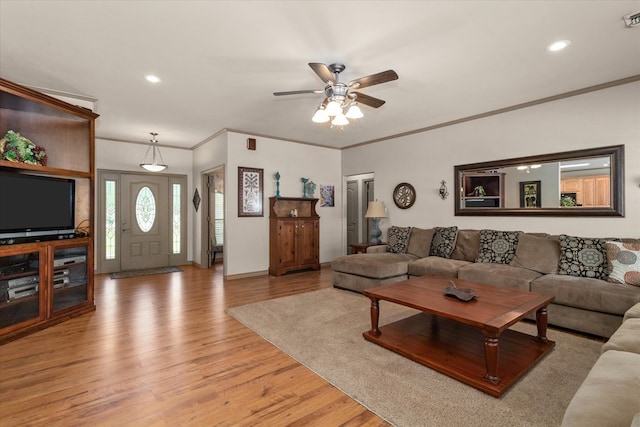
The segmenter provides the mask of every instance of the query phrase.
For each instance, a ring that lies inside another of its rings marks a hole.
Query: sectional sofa
[[[608,338],[620,327],[625,312],[640,301],[640,283],[638,270],[640,263],[640,239],[593,239],[562,235],[554,236],[543,233],[527,233],[516,231],[482,230],[459,230],[455,227],[436,227],[429,229],[395,226],[388,229],[387,244],[367,248],[367,253],[342,256],[332,260],[333,283],[335,287],[357,291],[418,276],[433,275],[453,277],[475,282],[532,291],[555,296],[554,302],[548,306],[548,322],[553,325]]]
[[[622,324],[601,348],[601,354],[584,381],[572,399],[565,412],[562,423],[562,427],[616,427],[623,426],[640,427],[640,303],[626,311]]]

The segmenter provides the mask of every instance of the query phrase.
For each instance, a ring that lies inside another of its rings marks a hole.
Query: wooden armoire
[[[320,270],[319,255],[319,217],[315,210],[318,199],[312,198],[271,197],[269,205],[270,223],[270,255],[269,274],[279,276],[292,271],[307,269]]]

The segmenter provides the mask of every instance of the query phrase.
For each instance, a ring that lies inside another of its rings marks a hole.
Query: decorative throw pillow
[[[478,255],[476,262],[483,263],[491,263],[508,264],[514,259],[518,243],[518,237],[520,232],[516,231],[481,230],[480,235],[480,243]]]
[[[387,244],[390,252],[395,253],[400,253],[402,254],[407,252],[407,248],[408,240],[411,229],[411,227],[403,227],[391,226],[388,231],[388,240]]]
[[[436,256],[449,259],[455,247],[458,227],[456,225],[451,227],[434,227],[434,234],[431,243],[429,254],[431,256]]]
[[[574,237],[563,234],[559,236],[560,246],[560,257],[558,274],[592,278],[607,280],[608,276],[608,266],[606,256],[605,242],[599,239]]]
[[[607,258],[613,268],[608,277],[608,282],[621,283],[625,283],[629,285],[640,286],[640,243],[627,243],[612,241],[606,241],[605,243]]]

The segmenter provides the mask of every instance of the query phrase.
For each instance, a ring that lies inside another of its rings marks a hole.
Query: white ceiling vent
[[[623,16],[623,20],[625,21],[626,26],[631,28],[634,27],[639,27],[640,25],[640,12],[634,12]]]

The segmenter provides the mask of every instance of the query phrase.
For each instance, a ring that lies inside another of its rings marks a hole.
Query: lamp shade
[[[357,104],[358,103],[353,103],[349,108],[345,116],[349,119],[356,119],[361,118],[364,116],[361,110]]]
[[[365,215],[366,218],[387,218],[386,208],[384,202],[375,200],[377,201],[371,201],[369,202],[367,211]]]
[[[334,118],[331,123],[332,125],[337,126],[342,126],[347,125],[350,123],[349,122],[345,115],[341,113],[338,113]]]
[[[328,104],[325,109],[327,114],[332,117],[340,113],[342,113],[342,108],[341,103],[337,102],[336,100],[332,99]]]
[[[139,165],[146,170],[152,172],[160,172],[166,169],[168,165],[160,164],[153,164],[143,163]]]
[[[324,123],[330,120],[330,118],[324,108],[317,108],[316,112],[312,118],[312,121],[316,123]]]

